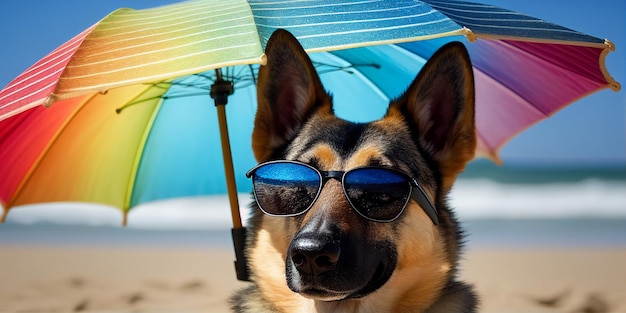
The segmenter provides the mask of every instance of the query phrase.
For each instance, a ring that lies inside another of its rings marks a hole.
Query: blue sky
[[[614,92],[607,89],[584,98],[564,109],[551,118],[536,125],[513,139],[500,152],[506,164],[543,164],[547,165],[568,164],[605,165],[626,164],[626,91]],[[56,1],[36,0],[5,1],[0,6],[0,88],[39,59],[84,29],[90,26],[115,9],[121,7],[142,8],[177,2],[172,0],[116,0],[100,1],[70,0]],[[626,2],[622,0],[576,0],[566,1],[526,0],[483,0],[482,2],[496,5],[527,14],[601,38],[609,38],[618,49],[607,57],[607,66],[611,75],[626,88]]]

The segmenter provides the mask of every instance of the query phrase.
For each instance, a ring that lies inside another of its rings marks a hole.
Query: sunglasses
[[[345,195],[353,209],[366,219],[377,222],[392,222],[402,214],[411,198],[420,205],[431,219],[436,226],[438,222],[437,213],[433,205],[415,179],[400,171],[388,168],[378,167],[361,167],[352,169],[348,171],[321,171],[307,164],[294,161],[278,160],[259,164],[246,173],[247,178],[252,178],[254,195],[256,201],[260,209],[266,214],[272,216],[283,216],[287,217],[302,214],[311,208],[319,196],[324,185],[330,178],[340,180]]]

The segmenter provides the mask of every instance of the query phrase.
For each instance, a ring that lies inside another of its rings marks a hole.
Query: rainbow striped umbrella
[[[228,142],[227,132],[218,128],[218,122],[231,124],[231,134],[236,140],[234,170],[230,160],[231,148],[223,147],[231,199],[236,199],[235,179],[240,182],[240,191],[251,190],[242,173],[255,163],[249,147],[252,121],[256,106],[254,78],[258,65],[264,62],[264,46],[273,31],[281,27],[291,31],[311,54],[322,75],[323,82],[335,95],[339,115],[351,120],[367,120],[379,117],[390,99],[399,95],[434,51],[448,41],[464,41],[470,52],[476,79],[479,154],[497,160],[497,150],[511,137],[580,97],[604,88],[620,89],[604,67],[605,55],[614,48],[610,42],[497,7],[466,2],[428,0],[420,1],[348,1],[326,0],[297,1],[229,0],[198,0],[144,10],[119,9],[55,50],[21,74],[0,92],[0,198],[4,210],[3,219],[14,206],[38,202],[67,201],[97,202],[121,208],[124,213],[141,203],[167,198],[223,193],[226,187],[219,141]],[[213,110],[211,92],[218,101],[218,110]],[[224,103],[234,87],[235,93],[228,99],[231,104],[225,109]],[[239,223],[237,213],[232,215],[237,228]],[[367,110],[359,106],[369,102]]]

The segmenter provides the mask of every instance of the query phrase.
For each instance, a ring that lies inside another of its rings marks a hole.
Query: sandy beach
[[[233,257],[230,249],[191,247],[145,247],[1,245],[0,250],[0,312],[229,312],[227,300],[231,293],[247,284],[236,281],[232,265]],[[475,284],[482,298],[482,312],[554,312],[583,313],[626,312],[626,248],[515,248],[509,249],[484,247],[467,250],[462,267],[462,277]]]

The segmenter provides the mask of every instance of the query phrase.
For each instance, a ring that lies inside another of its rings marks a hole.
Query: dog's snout
[[[292,243],[290,250],[290,256],[293,263],[297,270],[303,273],[311,275],[318,275],[332,269],[339,260],[341,249],[339,241],[328,237],[316,238],[307,236],[305,237],[296,238]]]

